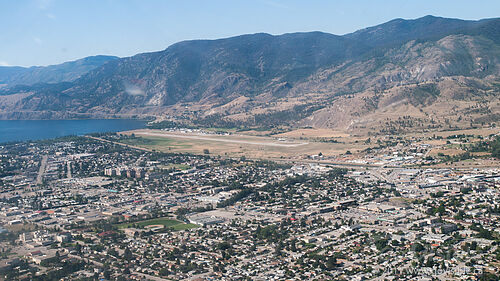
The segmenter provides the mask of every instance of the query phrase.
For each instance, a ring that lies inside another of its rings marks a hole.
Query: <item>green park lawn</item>
[[[194,224],[187,224],[181,221],[169,218],[155,218],[157,219],[153,219],[135,222],[118,224],[117,227],[120,229],[134,227],[134,226],[141,227],[145,227],[151,225],[164,225],[165,227],[169,227],[175,230],[182,230],[195,228],[199,227],[198,225]]]

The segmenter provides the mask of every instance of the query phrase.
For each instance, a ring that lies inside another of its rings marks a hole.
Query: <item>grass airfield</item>
[[[475,136],[470,138],[471,142],[478,141],[477,136],[486,136],[499,133],[497,128],[488,128],[412,133],[391,136],[387,135],[381,136],[353,136],[345,132],[328,129],[321,129],[303,128],[284,132],[274,133],[267,131],[249,131],[239,132],[230,129],[227,134],[221,133],[204,133],[197,131],[172,131],[144,129],[122,132],[127,135],[135,134],[136,138],[124,139],[119,142],[132,146],[164,152],[202,154],[206,154],[234,158],[265,159],[263,160],[309,162],[339,164],[345,163],[350,160],[362,158],[367,148],[376,148],[378,139],[382,141],[392,138],[406,139],[415,144],[431,144],[435,147],[428,153],[429,157],[441,154],[452,156],[466,152],[455,144],[448,144],[447,136],[463,134]],[[438,165],[439,167],[454,166],[461,167],[493,166],[497,164],[497,160],[490,160],[483,158],[472,161],[461,161],[457,163],[449,163]],[[325,156],[323,161],[313,160],[311,156],[320,154]],[[434,136],[443,137],[440,139],[428,139]],[[367,143],[368,138],[372,140]]]
[[[333,156],[345,153],[346,151],[357,152],[369,147],[362,142],[356,142],[346,134],[343,139],[341,137],[337,143],[329,142],[323,142],[316,139],[299,137],[285,135],[267,136],[260,136],[245,134],[232,134],[228,135],[212,134],[202,134],[198,132],[171,132],[159,130],[154,130],[144,129],[124,132],[126,134],[132,134],[140,138],[122,140],[121,142],[132,146],[137,146],[164,152],[174,152],[183,153],[204,154],[207,149],[210,155],[218,155],[226,157],[243,157],[255,159],[281,159],[300,160],[321,153],[326,156]]]

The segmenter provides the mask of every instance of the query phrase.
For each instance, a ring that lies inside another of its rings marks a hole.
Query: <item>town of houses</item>
[[[500,167],[470,168],[428,167],[427,145],[404,145],[381,148],[378,152],[360,156],[344,155],[347,164],[359,164],[344,167],[312,162],[279,163],[204,155],[174,154],[140,150],[86,137],[69,137],[48,141],[0,144],[0,274],[4,280],[496,280],[500,274]]]

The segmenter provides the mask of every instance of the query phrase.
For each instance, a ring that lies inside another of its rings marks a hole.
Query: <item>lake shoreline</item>
[[[0,120],[0,143],[44,140],[67,136],[75,136],[96,133],[117,132],[145,128],[148,121],[136,119],[69,119],[47,120]]]

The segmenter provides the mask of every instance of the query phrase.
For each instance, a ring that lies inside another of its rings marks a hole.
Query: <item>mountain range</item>
[[[473,21],[427,16],[412,20],[397,19],[341,36],[318,32],[291,33],[277,36],[261,33],[214,40],[195,40],[176,43],[162,51],[140,54],[127,58],[95,57],[89,64],[72,62],[44,69],[0,69],[0,83],[7,84],[0,88],[0,119],[13,119],[154,116],[161,118],[173,117],[208,126],[236,126],[275,127],[284,125],[322,127],[378,133],[390,133],[437,128],[461,128],[490,125],[500,121],[500,18]]]
[[[40,83],[49,83],[70,82],[75,80],[90,71],[110,61],[119,58],[115,56],[109,56],[99,55],[97,56],[92,56],[77,60],[71,61],[56,65],[27,67],[9,66],[0,66],[0,86],[5,87],[19,85],[32,85]]]

